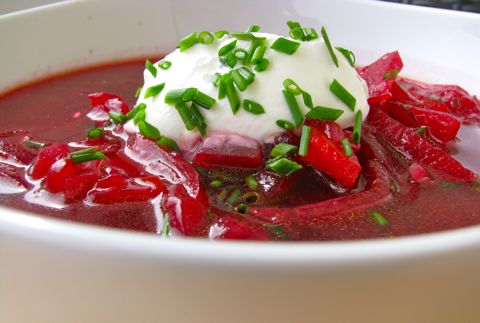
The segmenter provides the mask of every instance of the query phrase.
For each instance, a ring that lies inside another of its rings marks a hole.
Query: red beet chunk
[[[42,186],[49,191],[55,193],[59,192],[64,191],[65,187],[65,183],[66,179],[74,175],[75,173],[74,165],[70,158],[63,158],[56,161],[50,168],[47,173]]]
[[[197,197],[200,192],[200,181],[199,176],[195,169],[189,164],[176,152],[169,152],[161,148],[153,142],[140,135],[134,135],[129,138],[125,152],[124,158],[128,161],[132,159],[145,167],[145,171],[151,174],[158,176],[171,184],[180,184],[184,186],[190,196]]]
[[[266,229],[261,225],[250,220],[246,217],[241,217],[230,215],[225,215],[211,225],[209,232],[209,238],[212,239],[246,240],[270,240],[270,236]]]
[[[69,152],[68,146],[65,144],[54,144],[44,148],[39,152],[38,156],[31,169],[31,173],[30,174],[33,179],[39,179],[45,176],[51,167],[56,161],[61,159],[67,156]]]
[[[73,175],[65,179],[64,186],[64,191],[63,189],[65,200],[68,202],[70,202],[84,199],[89,191],[93,188],[98,179],[98,175],[94,173],[86,173],[80,174]]]
[[[282,176],[272,171],[268,170],[264,168],[258,172],[255,176],[259,184],[259,192],[263,200],[271,203],[280,198],[289,192],[292,188],[297,180],[300,172],[297,172],[289,176]]]
[[[428,179],[427,174],[424,168],[418,164],[417,163],[413,163],[413,164],[409,166],[409,172],[411,177],[413,181],[418,182]]]
[[[117,112],[119,113],[126,114],[129,112],[129,108],[127,104],[117,95],[101,92],[88,95],[88,98],[93,108],[98,107],[102,108],[107,113],[111,111]]]
[[[385,100],[391,97],[390,89],[396,77],[396,73],[400,72],[403,67],[403,63],[398,51],[395,51],[384,55],[376,61],[369,65],[358,69],[360,76],[367,82],[370,97],[369,102],[372,103]]]
[[[327,137],[326,133],[318,127],[312,126],[310,137],[308,154],[301,159],[318,170],[330,176],[338,183],[345,187],[350,189],[355,187],[359,175],[361,171],[361,167],[356,156],[354,155],[347,157],[345,153],[344,149]],[[333,136],[339,135],[335,133],[331,135]]]
[[[444,180],[473,181],[477,177],[473,172],[465,168],[457,161],[444,151],[431,145],[428,141],[420,136],[413,130],[406,127],[399,122],[389,117],[386,113],[374,108],[370,110],[369,114],[367,118],[366,127],[373,127],[376,134],[388,142],[394,148],[422,166],[435,172]]]
[[[199,236],[204,232],[208,224],[207,214],[208,212],[207,207],[196,199],[191,197],[185,189],[183,185],[173,185],[170,189],[162,204],[163,211],[169,213],[170,225],[184,235],[189,236]]]
[[[238,168],[249,169],[255,169],[261,167],[262,163],[262,153],[260,145],[255,140],[241,136],[228,134],[229,135],[214,135],[204,138],[197,148],[192,158],[192,164],[205,168],[218,167]]]
[[[418,97],[425,97],[441,103],[445,105],[451,113],[467,122],[480,122],[480,101],[474,96],[470,95],[461,87],[453,85],[433,85],[405,79],[402,78],[398,80],[400,85],[409,92]]]

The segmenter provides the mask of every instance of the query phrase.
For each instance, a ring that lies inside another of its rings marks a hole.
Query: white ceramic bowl
[[[351,322],[474,322],[480,317],[480,226],[445,232],[384,240],[320,243],[262,243],[212,242],[192,239],[162,240],[156,236],[95,227],[30,215],[15,210],[0,208],[0,322]],[[147,0],[143,1],[76,0],[0,17],[0,92],[36,78],[89,64],[127,58],[153,55],[173,49],[180,36],[195,30],[242,29],[253,23],[259,23],[268,31],[286,33],[285,20],[296,19],[315,27],[327,24],[334,43],[354,49],[360,63],[366,63],[388,51],[399,49],[406,63],[404,74],[424,80],[460,84],[475,93],[480,94],[480,15],[475,15],[369,1],[258,0],[230,1]]]

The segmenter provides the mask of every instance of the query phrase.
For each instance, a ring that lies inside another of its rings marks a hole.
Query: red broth
[[[351,194],[333,189],[329,181],[312,170],[308,170],[288,180],[289,193],[281,192],[281,185],[275,184],[278,178],[270,174],[259,183],[266,190],[259,200],[251,204],[247,215],[237,214],[231,216],[232,209],[217,198],[225,188],[216,188],[209,185],[213,180],[219,179],[228,184],[229,194],[237,188],[240,192],[239,202],[249,203],[244,181],[246,173],[222,169],[209,171],[199,168],[200,179],[212,204],[219,210],[217,215],[208,219],[210,228],[195,235],[210,236],[217,226],[229,227],[249,216],[255,219],[246,230],[256,234],[246,235],[247,239],[300,240],[337,240],[401,236],[464,227],[480,223],[480,185],[471,182],[455,183],[436,179],[418,182],[402,181],[395,183],[386,179],[382,185],[389,185],[388,191],[389,197],[383,202],[365,210],[314,217],[319,208],[331,207],[333,211],[336,206],[320,203]],[[135,104],[134,92],[143,81],[144,61],[123,63],[83,70],[50,79],[18,89],[0,98],[0,142],[4,151],[12,143],[26,137],[39,142],[54,143],[65,143],[83,140],[87,131],[93,127],[93,122],[85,116],[92,109],[87,99],[88,94],[98,92],[114,93],[123,98],[130,107]],[[59,208],[29,202],[25,192],[0,195],[0,204],[6,206],[31,212],[45,216],[104,226],[155,233],[161,232],[161,224],[151,202],[129,202],[95,205],[88,204],[78,201]],[[389,171],[399,178],[406,179],[405,164]],[[378,212],[388,219],[388,225],[380,225],[372,216],[372,212]],[[359,154],[360,163],[365,167],[371,157],[369,151]],[[16,153],[32,160],[36,153],[32,148]],[[392,160],[401,165],[402,159],[395,151],[389,151]],[[265,192],[271,183],[280,187],[279,192]],[[474,133],[478,126],[474,123],[466,133]],[[4,166],[0,173],[5,175],[13,171]],[[465,159],[475,160],[475,156],[467,152]],[[368,187],[369,174],[362,179]],[[466,153],[460,148],[456,155],[461,156]],[[380,141],[374,141],[371,146],[382,145]],[[364,195],[362,202],[373,197]],[[367,188],[359,186],[359,192]],[[237,233],[236,239],[243,234]]]

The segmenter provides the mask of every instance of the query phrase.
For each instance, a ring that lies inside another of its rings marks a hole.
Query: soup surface
[[[220,138],[221,145],[210,150],[206,140],[190,152],[174,153],[171,145],[162,145],[139,135],[125,135],[121,124],[106,123],[94,114],[87,95],[94,93],[113,93],[123,99],[124,104],[133,108],[135,91],[143,81],[144,62],[127,62],[70,73],[21,88],[0,98],[0,204],[46,216],[92,224],[173,236],[183,235],[208,237],[212,239],[297,240],[337,240],[401,236],[463,227],[480,223],[480,189],[475,173],[480,169],[467,170],[449,157],[465,155],[465,160],[479,160],[478,150],[465,151],[454,143],[443,144],[431,136],[431,129],[408,124],[401,110],[373,102],[380,107],[371,110],[363,129],[361,147],[352,146],[362,168],[357,184],[348,189],[335,183],[332,178],[308,166],[289,176],[282,176],[264,167],[274,146],[280,143],[298,145],[299,135],[290,131],[280,134],[267,143],[239,145],[224,143],[231,139],[228,134]],[[41,156],[46,147],[55,152],[66,149],[66,154],[90,147],[97,147],[107,158],[77,163],[67,173],[65,165],[57,172],[54,167],[35,178]],[[479,137],[478,111],[458,115],[464,124],[461,134]],[[398,78],[396,82],[404,89],[427,96],[415,82]],[[314,120],[309,125],[328,134],[337,131],[333,123],[319,123]],[[89,130],[102,126],[102,135],[85,136]],[[432,101],[441,100],[432,93]],[[163,168],[152,171],[155,165]],[[69,144],[65,148],[56,144]],[[100,94],[98,100],[106,100]]]

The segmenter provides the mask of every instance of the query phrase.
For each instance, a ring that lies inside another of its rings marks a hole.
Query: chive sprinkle
[[[317,106],[313,108],[305,115],[306,118],[314,120],[330,121],[334,121],[338,119],[344,112],[343,110],[325,107],[319,106]]]
[[[180,152],[179,146],[178,145],[175,140],[165,136],[161,136],[156,142],[156,144],[163,147],[167,147],[169,149],[173,151]]]
[[[164,215],[163,219],[162,230],[161,236],[166,238],[169,237],[170,227],[170,223],[169,214],[167,211]]]
[[[145,109],[140,109],[135,115],[133,118],[133,121],[134,125],[139,125],[137,124],[141,121],[144,121],[146,117],[146,113]]]
[[[356,100],[356,98],[342,85],[335,79],[334,79],[331,84],[329,89],[333,94],[349,107],[352,112],[355,110]]]
[[[420,127],[416,130],[416,133],[421,136],[422,135],[426,132],[427,128],[426,126],[422,126]]]
[[[190,112],[193,120],[197,127],[197,128],[202,136],[206,136],[206,130],[207,126],[203,117],[203,116],[198,109],[194,103],[193,102],[190,108]]]
[[[234,53],[232,52],[231,52],[227,54],[224,60],[224,64],[230,67],[231,68],[235,67],[235,66],[237,63],[237,59]]]
[[[353,141],[355,144],[359,144],[361,140],[361,130],[363,117],[362,115],[362,111],[360,110],[355,114],[354,126],[352,134]]]
[[[251,33],[249,32],[237,32],[235,33],[231,33],[231,36],[234,37],[239,40],[250,41],[252,41],[258,39],[266,39],[262,37],[257,37]]]
[[[200,91],[197,91],[194,98],[193,97],[193,102],[194,102],[202,107],[206,109],[210,109],[216,102],[216,100],[208,95]]]
[[[215,38],[216,37],[219,39],[228,34],[229,34],[229,32],[225,30],[220,30],[214,33],[215,34]]]
[[[228,204],[232,204],[236,202],[240,196],[241,195],[241,191],[239,189],[235,189],[230,195],[227,199],[226,201]]]
[[[270,157],[275,158],[279,156],[287,156],[296,151],[297,150],[297,146],[285,143],[280,143],[276,145],[275,145],[270,152]]]
[[[238,69],[236,69],[231,71],[231,77],[233,81],[237,87],[241,92],[245,91],[248,85],[247,81],[240,73]]]
[[[391,69],[393,70],[390,70],[385,73],[383,78],[386,80],[393,80],[398,76],[399,72],[399,71],[395,69]]]
[[[302,95],[305,106],[306,106],[311,109],[313,108],[313,103],[311,95],[307,92],[302,90]]]
[[[247,52],[248,53],[246,58],[244,61],[244,65],[249,64],[252,60],[254,55],[257,48],[261,46],[266,46],[265,38],[257,38],[253,40],[252,40],[249,48]]]
[[[241,75],[245,78],[248,84],[250,84],[254,81],[255,75],[249,68],[245,67],[242,67],[237,69]]]
[[[226,95],[230,104],[233,114],[235,114],[238,112],[241,103],[237,92],[234,86],[234,83],[231,77],[230,77],[226,79],[225,89],[226,93]]]
[[[283,82],[283,86],[285,90],[296,96],[302,94],[302,89],[291,79],[285,79]]]
[[[256,65],[260,63],[262,60],[266,51],[266,46],[261,45],[261,46],[256,47],[256,49],[254,50],[251,62]]]
[[[144,110],[146,108],[146,104],[144,103],[140,103],[133,109],[129,111],[127,115],[127,119],[130,120],[135,117],[137,113],[141,110]]]
[[[231,77],[229,73],[226,74],[221,76],[220,75],[219,86],[218,95],[218,99],[222,99],[226,97],[226,89],[228,81]]]
[[[212,43],[214,39],[214,35],[211,33],[207,31],[204,31],[200,32],[197,39],[199,43],[207,45]]]
[[[248,54],[246,50],[242,48],[238,48],[234,50],[233,53],[238,61],[244,62]]]
[[[291,55],[295,53],[299,47],[300,43],[281,37],[280,37],[275,40],[275,41],[270,47],[275,50],[286,54]]]
[[[257,115],[265,113],[263,106],[256,102],[246,99],[244,99],[243,102],[243,107],[246,111],[251,113]]]
[[[100,138],[103,134],[104,133],[104,129],[100,127],[101,128],[95,128],[88,131],[87,136],[88,138],[92,139],[96,139]]]
[[[158,129],[149,123],[145,121],[139,121],[138,123],[138,127],[141,134],[146,137],[150,139],[156,140],[160,138],[162,136],[161,135]]]
[[[288,176],[303,168],[302,166],[295,162],[284,157],[280,157],[279,159],[278,157],[266,163],[266,167],[271,170],[283,176]]]
[[[257,25],[251,25],[247,30],[246,32],[248,33],[255,32],[259,32],[261,28],[261,27]]]
[[[139,97],[143,88],[141,85],[140,87],[138,87],[135,93],[134,97],[137,98]]]
[[[209,187],[217,188],[221,187],[223,184],[223,182],[219,180],[215,180],[211,181],[209,185],[211,186]]]
[[[147,88],[147,90],[145,92],[144,99],[157,96],[163,89],[165,85],[165,83],[161,83],[157,85]]]
[[[263,226],[273,234],[276,238],[281,239],[288,239],[288,235],[285,233],[284,228],[282,225],[268,224],[263,224]]]
[[[289,33],[290,37],[296,40],[304,40],[305,36],[302,28],[299,22],[289,21],[288,20],[287,24],[290,29]]]
[[[372,211],[370,214],[371,218],[378,224],[382,226],[385,226],[389,224],[389,221],[380,213],[376,211]]]
[[[162,60],[158,63],[158,67],[164,70],[166,70],[170,68],[172,64],[170,61]]]
[[[193,118],[187,105],[183,102],[178,102],[174,105],[177,110],[187,130],[192,130],[195,128],[196,124]]]
[[[179,89],[174,89],[167,92],[164,99],[164,102],[168,104],[175,104],[178,102],[189,102],[193,100],[196,96],[198,92],[199,91],[195,88],[183,88]]]
[[[295,97],[293,94],[285,90],[282,91],[282,92],[286,101],[294,121],[295,128],[298,128],[302,124],[304,119],[302,114]]]
[[[248,206],[246,204],[240,203],[242,204],[238,204],[235,208],[236,211],[241,214],[246,214],[248,210]]]
[[[326,30],[324,26],[322,26],[321,33],[326,46],[334,63],[335,63],[336,67],[339,67],[338,59],[333,49],[329,38]]]
[[[270,61],[268,59],[264,58],[258,63],[257,63],[254,69],[258,72],[262,72],[266,70],[268,67],[270,63]]]
[[[110,111],[108,114],[111,120],[116,124],[122,124],[126,122],[127,121],[127,117],[124,115],[118,112],[114,111]]]
[[[220,48],[218,52],[218,56],[223,56],[227,54],[235,48],[237,43],[237,40],[233,40],[233,41],[227,44]]]
[[[245,179],[245,183],[250,190],[256,190],[258,188],[259,184],[258,182],[253,175],[248,175]]]
[[[313,28],[303,28],[304,36],[305,34],[304,40],[311,41],[309,40],[314,40],[319,38],[317,31]]]
[[[301,156],[305,156],[308,154],[308,150],[310,138],[311,127],[306,125],[304,125],[302,129],[301,137],[300,142],[299,149],[299,153],[297,153]]]
[[[353,155],[353,152],[349,141],[348,138],[344,138],[341,140],[345,153],[346,156],[349,157]]]
[[[31,140],[25,140],[21,143],[25,146],[29,148],[35,149],[39,149],[44,147],[47,145],[44,143]]]
[[[212,80],[212,84],[216,87],[218,87],[220,82],[221,76],[221,74],[217,72],[213,75]]]
[[[84,162],[96,160],[105,158],[105,155],[101,152],[97,151],[98,147],[92,147],[86,149],[69,153],[69,157],[73,162],[75,164],[83,163]]]
[[[294,124],[293,124],[289,121],[281,119],[280,119],[276,121],[277,126],[286,130],[294,130],[295,128]]]
[[[181,52],[185,51],[193,46],[198,42],[197,33],[195,32],[191,34],[182,39],[179,44],[179,48]]]
[[[146,68],[155,78],[157,74],[157,70],[155,66],[147,59],[145,65]]]
[[[356,59],[354,53],[351,51],[347,49],[340,47],[335,47],[347,60],[352,67],[355,67],[355,63]]]

